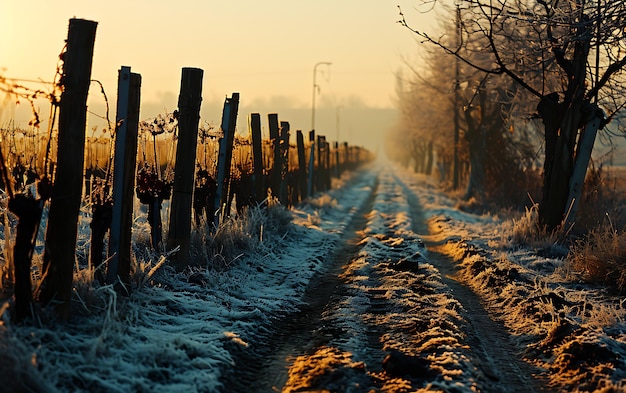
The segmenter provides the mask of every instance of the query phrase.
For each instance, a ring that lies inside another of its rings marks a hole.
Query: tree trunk
[[[558,93],[553,93],[541,99],[537,109],[544,123],[545,131],[546,150],[544,168],[543,198],[539,211],[539,220],[541,224],[551,231],[561,226],[569,209],[567,205],[571,179],[575,163],[576,146],[579,132],[588,119],[583,120],[583,110],[589,103],[585,100],[586,82],[586,62],[590,52],[589,24],[581,23],[578,28],[578,35],[580,39],[576,41],[571,60],[566,58],[563,48],[554,48],[553,51],[558,64],[565,72],[568,78],[568,83],[564,95],[563,101],[559,102]]]
[[[433,167],[434,161],[433,145],[433,141],[431,139],[428,144],[427,158],[425,174],[427,175],[431,175]]]
[[[467,106],[464,112],[467,128],[464,136],[468,143],[469,165],[469,172],[466,191],[462,199],[468,200],[473,197],[479,200],[483,198],[485,191],[485,164],[486,136],[485,123],[490,116],[486,114],[487,108],[486,96],[480,88],[477,92],[479,99],[479,105],[477,108],[471,105]]]
[[[567,203],[568,212],[565,218],[565,228],[570,228],[575,221],[577,210],[580,200],[587,170],[597,132],[601,125],[604,119],[604,113],[594,105],[595,112],[587,123],[584,130],[581,134],[576,155],[572,176],[570,182],[570,188]]]
[[[546,129],[546,135],[549,131],[555,139],[554,150],[550,154],[546,154],[546,160],[550,157],[552,161],[548,175],[544,177],[544,196],[543,205],[540,209],[540,219],[543,219],[542,224],[546,226],[550,231],[560,226],[564,218],[564,214],[569,209],[566,205],[569,192],[569,182],[572,175],[574,164],[574,156],[576,139],[581,118],[580,109],[580,105],[574,105],[568,108],[563,118],[562,126],[556,130],[550,130]]]
[[[470,166],[469,170],[469,174],[466,191],[463,199],[468,200],[473,197],[479,200],[483,199],[485,192],[485,162],[486,140],[486,134],[483,126],[479,126],[477,130],[475,130],[475,137],[468,141],[469,143],[469,162]]]

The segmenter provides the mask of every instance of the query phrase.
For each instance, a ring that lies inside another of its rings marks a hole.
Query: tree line
[[[539,208],[538,224],[548,231],[568,231],[574,225],[585,178],[598,132],[601,137],[624,133],[621,124],[625,104],[626,26],[626,5],[620,0],[594,0],[553,1],[535,0],[494,2],[479,0],[464,0],[447,9],[439,34],[428,33],[414,26],[409,15],[400,10],[399,23],[416,35],[425,46],[426,54],[419,64],[406,63],[408,72],[399,73],[397,91],[401,119],[394,128],[388,146],[406,164],[411,163],[418,171],[433,172],[435,156],[440,176],[455,189],[465,186],[464,198],[518,203],[529,194],[537,201]],[[435,2],[435,7],[445,7]]]

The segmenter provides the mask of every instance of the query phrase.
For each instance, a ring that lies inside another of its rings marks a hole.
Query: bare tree
[[[626,63],[626,4],[621,0],[573,0],[569,1],[551,0],[463,0],[458,3],[464,15],[461,27],[462,38],[457,45],[450,45],[446,37],[435,37],[411,27],[402,13],[400,22],[428,42],[455,56],[475,69],[488,74],[502,74],[508,76],[538,100],[537,115],[543,121],[545,150],[542,200],[539,213],[540,223],[550,230],[560,227],[566,219],[572,221],[597,130],[603,128],[625,105],[623,93],[626,84],[622,71]],[[486,43],[473,49],[489,55],[489,62],[475,62],[464,48],[474,42]]]
[[[431,76],[433,68],[445,74],[446,70],[428,65],[419,71],[409,66],[411,74],[406,76],[400,72],[396,75],[397,82],[396,91],[396,104],[400,112],[400,118],[397,124],[389,131],[388,146],[389,156],[401,162],[407,166],[412,164],[415,171],[431,174],[434,164],[434,151],[437,150],[440,161],[443,156],[447,154],[446,148],[450,146],[446,124],[449,120],[446,112],[452,109],[449,98],[452,86],[439,86],[428,82],[433,81],[443,81],[447,78]]]

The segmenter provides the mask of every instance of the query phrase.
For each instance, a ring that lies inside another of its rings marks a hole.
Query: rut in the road
[[[333,299],[338,296],[341,289],[341,281],[340,274],[343,268],[359,251],[360,232],[366,225],[366,215],[371,209],[372,197],[370,197],[347,226],[336,250],[329,259],[327,269],[323,274],[311,282],[304,297],[308,302],[298,313],[290,318],[273,337],[271,345],[275,351],[267,360],[267,364],[260,371],[258,375],[258,391],[274,391],[271,389],[279,389],[284,386],[288,379],[288,369],[291,363],[298,355],[314,355],[320,348],[324,348],[328,341],[340,333],[333,330],[337,327],[324,324],[323,314],[328,305],[333,303]],[[376,194],[374,189],[372,196]]]
[[[333,327],[325,325],[323,321],[323,312],[328,305],[333,303],[332,299],[339,291],[341,280],[339,276],[344,265],[359,252],[361,236],[360,232],[364,229],[367,222],[367,215],[372,209],[373,198],[376,193],[376,182],[369,197],[352,217],[338,242],[336,250],[329,257],[324,271],[310,282],[303,297],[307,301],[297,313],[286,316],[275,323],[265,335],[251,344],[252,348],[243,349],[232,346],[237,364],[223,380],[228,392],[279,392],[288,379],[288,369],[293,359],[302,354],[311,354],[323,347],[326,340],[335,335],[332,331]]]
[[[482,392],[545,392],[549,390],[537,375],[539,370],[522,360],[521,355],[522,348],[516,346],[510,335],[502,323],[492,319],[476,293],[460,280],[455,262],[442,250],[446,239],[438,240],[436,234],[429,231],[422,209],[417,197],[407,186],[403,185],[409,202],[413,225],[413,230],[423,238],[428,251],[429,260],[441,273],[443,282],[450,288],[454,296],[462,305],[465,311],[463,315],[466,321],[465,332],[467,336],[466,342],[470,347],[473,364],[484,377],[478,383]]]

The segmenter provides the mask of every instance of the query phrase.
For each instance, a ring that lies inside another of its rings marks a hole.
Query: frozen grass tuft
[[[518,219],[514,219],[511,231],[511,239],[514,243],[528,246],[536,248],[543,248],[550,247],[558,242],[559,238],[557,232],[550,232],[539,223],[539,204],[535,204],[531,207],[526,209],[525,213]]]
[[[596,228],[590,231],[585,237],[574,244],[568,256],[566,266],[568,271],[586,282],[606,285],[622,293],[626,292],[626,232],[618,231],[609,225]]]
[[[269,235],[284,236],[289,230],[289,226],[292,221],[292,214],[275,199],[267,199],[267,206],[254,206],[247,209],[241,215],[228,217],[219,225],[214,234],[204,233],[197,234],[192,245],[192,250],[196,255],[197,259],[207,261],[207,267],[215,269],[223,269],[228,267],[244,253],[262,248]]]

